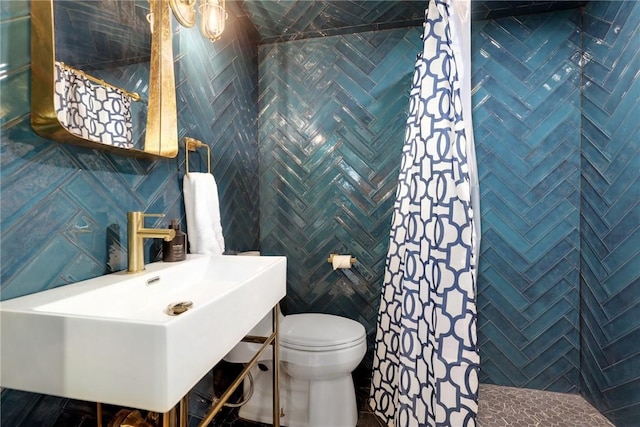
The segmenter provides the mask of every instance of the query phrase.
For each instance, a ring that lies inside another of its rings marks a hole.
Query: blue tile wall
[[[581,237],[582,241],[581,262],[581,328],[582,332],[581,355],[581,392],[602,412],[619,426],[637,426],[640,419],[640,239],[640,144],[640,74],[640,2],[589,2],[585,10],[584,23],[584,60],[582,125]]]
[[[565,391],[579,391],[619,426],[633,426],[640,417],[640,335],[639,209],[638,92],[640,6],[634,2],[592,2],[587,3],[581,28],[579,11],[546,13],[473,22],[474,121],[481,182],[484,233],[479,282],[479,334],[483,382]],[[371,338],[375,326],[413,62],[421,44],[419,27],[337,36],[260,46],[258,60],[257,35],[234,17],[246,15],[230,1],[231,17],[224,39],[213,44],[201,38],[195,28],[174,33],[180,133],[204,140],[212,146],[212,167],[220,188],[227,248],[240,250],[255,249],[289,256],[289,281],[285,312],[318,311],[347,315],[364,323]],[[180,188],[185,154],[172,161],[146,162],[46,141],[34,134],[29,127],[29,1],[0,1],[0,35],[11,42],[0,51],[6,77],[1,79],[0,202],[0,276],[3,299],[73,282],[125,267],[126,210],[142,209],[184,218]],[[9,390],[2,390],[2,425],[75,425],[65,417],[90,411],[77,402]],[[351,253],[359,259],[353,270],[333,272],[325,259],[330,252]],[[141,70],[125,67],[112,71],[111,78],[122,81],[137,78]],[[358,375],[369,376],[370,352]],[[205,164],[192,154],[195,169]],[[583,83],[580,87],[580,64],[584,64]],[[147,247],[151,259],[157,254],[152,246]]]
[[[512,386],[570,392],[578,390],[579,350],[579,264],[580,113],[580,12],[575,10],[473,22],[472,30],[473,113],[480,180],[483,234],[478,285],[479,336],[481,361],[480,381]]]
[[[274,0],[239,0],[260,34],[261,44],[356,33],[422,25],[427,1],[405,0],[384,1],[358,0],[290,0],[286,1]],[[503,17],[578,8],[587,2],[582,0],[560,1],[549,1],[543,0],[525,1],[499,0],[501,1],[472,0],[470,13],[473,20],[492,19]]]
[[[380,30],[394,28],[423,25],[425,6],[428,2],[407,0],[383,1],[289,0],[285,2],[269,0],[241,0],[242,6],[247,12],[259,33],[263,44],[278,42]]]
[[[480,334],[483,381],[560,391],[577,391],[578,377],[579,164],[580,93],[579,88],[579,11],[474,23],[474,113],[481,178],[484,238],[479,285],[480,303]],[[420,40],[416,28],[313,39],[262,46],[260,52],[261,243],[264,252],[288,255],[289,263],[287,311],[319,311],[340,314],[362,321],[371,336],[375,326],[388,239],[388,230],[403,137],[407,90]],[[333,272],[325,260],[330,252],[350,253],[359,259],[353,270]],[[384,55],[379,54],[382,41],[394,50]]]
[[[150,162],[44,140],[31,131],[29,120],[30,53],[29,42],[29,1],[0,1],[1,62],[4,67],[0,87],[2,93],[0,159],[0,220],[1,234],[0,275],[2,299],[28,294],[126,268],[126,212],[133,210],[166,213],[168,218],[148,225],[166,226],[172,216],[184,220],[181,182],[184,171],[184,153],[181,149],[177,158]],[[231,9],[228,26],[223,38],[214,44],[200,36],[198,28],[174,30],[174,47],[179,116],[179,133],[200,139],[211,145],[213,173],[218,183],[222,209],[221,213],[227,248],[238,250],[258,249],[259,241],[257,165],[257,52],[254,30]],[[8,390],[2,390],[2,425],[54,425],[59,407],[74,406],[56,398]],[[143,95],[148,82],[143,65],[113,69],[110,78],[115,81],[138,80]],[[206,161],[199,161],[197,154],[192,154],[190,168],[201,170]],[[148,241],[147,260],[154,260],[157,254],[156,246]]]
[[[3,63],[7,64],[7,78],[2,80],[3,115],[1,179],[2,197],[0,206],[2,233],[1,274],[3,299],[24,295],[126,268],[126,211],[137,210],[166,213],[167,217],[185,218],[181,195],[181,181],[184,170],[184,150],[180,151],[178,158],[153,162],[112,155],[44,140],[31,131],[29,121],[29,8],[19,7],[22,2],[3,2],[2,32],[15,39],[10,50],[3,50]],[[227,247],[236,250],[258,249],[257,157],[257,50],[253,34],[231,20],[225,37],[214,45],[200,35],[197,28],[177,30],[174,36],[180,136],[188,135],[206,141],[212,148],[212,171],[218,181],[222,207],[221,212]],[[137,87],[144,99],[148,85],[147,68],[143,64],[112,69],[110,79],[115,83],[138,82]],[[147,259],[154,259],[157,252],[149,241]],[[192,166],[200,168],[207,163],[198,161],[197,155],[192,155]],[[141,145],[142,131],[136,131],[137,145]],[[158,220],[155,225],[160,225],[168,220]]]
[[[402,146],[408,94],[416,56],[421,44],[419,27],[286,42],[261,46],[259,51],[260,101],[259,123],[261,243],[263,253],[287,255],[288,261],[288,291],[283,310],[287,313],[318,311],[347,316],[364,324],[371,339],[374,332]],[[327,260],[330,253],[350,254],[358,259],[353,269],[333,271]]]

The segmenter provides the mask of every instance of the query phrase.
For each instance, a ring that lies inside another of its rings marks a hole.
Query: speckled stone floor
[[[498,427],[502,426],[525,427],[596,427],[613,425],[581,396],[574,394],[558,393],[527,389],[490,385],[480,385],[478,419],[478,427]]]
[[[585,400],[578,395],[482,384],[479,390],[479,406],[477,422],[477,427],[590,427],[613,426],[610,422]],[[365,405],[361,405],[362,409],[357,427],[386,427],[384,423],[368,410]]]

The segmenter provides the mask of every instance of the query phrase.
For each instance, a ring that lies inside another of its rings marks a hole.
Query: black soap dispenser
[[[174,262],[186,260],[186,234],[180,231],[180,226],[177,219],[172,219],[169,228],[175,229],[175,237],[170,241],[163,241],[163,262]]]

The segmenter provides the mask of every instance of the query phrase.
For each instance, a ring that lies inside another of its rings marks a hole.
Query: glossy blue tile
[[[512,342],[519,348],[523,347],[528,342],[529,338],[527,335],[526,330],[521,330],[514,325],[504,314],[500,313],[499,308],[489,305],[484,308],[484,317],[494,324],[500,325],[500,329],[509,339]]]
[[[573,222],[577,222],[579,217],[578,209],[572,204],[565,199],[556,205],[551,205],[547,211],[547,214],[536,218],[535,224],[524,235],[533,242],[537,236],[543,235],[554,227],[555,222],[560,218],[566,218]]]
[[[531,185],[535,185],[549,179],[550,171],[553,171],[562,166],[562,163],[578,156],[578,146],[566,140],[564,144],[560,144],[547,152],[545,157],[541,159],[541,162],[530,164],[530,168],[525,176],[526,181]],[[569,175],[567,185],[563,182],[558,182],[558,186],[569,185],[576,182],[579,172],[577,168]],[[564,126],[564,128],[572,128],[571,126]],[[552,138],[556,140],[562,139]],[[568,168],[569,172],[572,169]],[[576,132],[577,129],[573,128]]]
[[[3,250],[0,255],[2,263],[2,284],[13,289],[10,295],[19,296],[23,285],[28,287],[29,292],[35,292],[38,286],[40,290],[49,283],[30,283],[14,282],[16,273],[22,270],[35,267],[45,269],[56,269],[56,262],[48,263],[32,264],[31,259],[37,256],[51,238],[54,232],[62,228],[73,216],[77,210],[73,203],[60,191],[56,190],[51,193],[32,210],[34,214],[21,216],[19,220],[11,227],[3,228],[2,239]],[[20,257],[14,255],[20,253]]]
[[[0,3],[0,20],[3,21],[22,16],[26,16],[29,15],[29,2],[25,0],[19,1],[7,1]]]
[[[555,247],[558,240],[571,234],[577,232],[577,228],[571,218],[566,218],[556,224],[548,233],[547,233],[538,240],[525,251],[524,254],[528,260],[535,261],[548,251]]]
[[[606,80],[611,70],[610,68],[605,66],[600,62],[594,58],[590,58],[590,61],[585,61],[585,65],[583,67],[583,72],[585,76],[592,80],[597,82],[607,89],[611,89],[610,85],[606,84]]]
[[[633,207],[637,202],[637,157],[637,150],[629,147],[629,134],[638,129],[637,120],[630,120],[630,113],[636,106],[640,88],[632,70],[638,67],[637,61],[639,36],[637,28],[640,7],[634,2],[596,2],[586,7],[585,48],[590,61],[585,67],[585,74],[593,81],[584,89],[583,110],[582,213],[581,227],[582,243],[581,261],[583,266],[581,328],[583,339],[581,384],[587,397],[612,420],[623,425],[629,414],[623,407],[640,400],[640,396],[634,396],[626,386],[634,381],[634,373],[622,379],[616,368],[625,354],[638,354],[638,348],[630,338],[637,329],[637,325],[627,313],[631,304],[638,299],[637,283],[640,276],[637,245],[628,244],[637,224],[637,214],[633,214]],[[607,16],[606,21],[619,20],[617,24],[612,24],[600,46],[594,38],[603,37],[605,24],[597,16]],[[615,322],[617,318],[626,319],[624,325]],[[615,331],[629,331],[623,338]],[[603,327],[609,331],[605,335],[602,331]],[[594,82],[600,85],[592,90]],[[612,95],[607,99],[606,92]]]
[[[612,23],[600,19],[600,18],[590,15],[588,20],[585,20],[583,31],[587,33],[592,37],[598,39],[603,40],[606,36]]]
[[[522,366],[527,363],[527,359],[519,350],[499,328],[491,323],[484,324],[484,333],[491,338],[491,341],[501,353],[509,355],[509,359],[515,366]]]
[[[579,32],[579,28],[574,25],[569,21],[559,21],[559,25],[547,34],[547,39],[540,45],[529,51],[524,57],[524,62],[529,67],[541,71],[545,70],[545,66],[552,66],[558,63],[560,58],[568,58],[580,47],[567,42],[574,33]]]
[[[77,165],[60,146],[52,146],[49,150],[43,151],[16,173],[2,180],[2,203],[0,207],[3,229],[7,229],[23,218],[25,214],[50,194],[76,171]]]
[[[484,29],[492,25],[501,30],[505,32],[509,35],[515,39],[520,41],[525,40],[529,37],[531,33],[531,29],[528,28],[519,21],[518,17],[508,17],[498,20],[487,20],[479,31],[487,31]],[[473,22],[472,31],[475,29],[477,23]]]
[[[570,104],[563,104],[558,106],[553,115],[548,116],[546,120],[538,127],[532,130],[526,137],[526,143],[531,147],[533,147],[540,143],[544,138],[552,137],[557,128],[563,125],[568,121],[570,122],[579,117],[579,110]]]
[[[511,384],[511,381],[507,375],[502,372],[494,361],[488,356],[486,351],[482,350],[483,369],[479,373],[479,381],[482,383],[489,383],[489,378],[495,378],[501,384]],[[486,345],[483,345],[483,348],[486,348]]]
[[[564,388],[565,383],[574,384],[577,378],[577,370],[571,363],[571,356],[567,356],[554,361],[550,360],[550,368],[546,370],[540,371],[540,374],[535,376],[533,380],[524,385],[525,388],[532,388],[543,389],[556,392],[573,393],[577,392],[577,387],[573,386],[569,388],[554,389],[554,384]],[[559,377],[567,379],[565,382],[558,382],[557,380]]]
[[[525,280],[512,277],[506,277],[491,267],[483,271],[483,277],[491,286],[485,283],[484,286],[485,298],[489,298],[500,310],[504,314],[516,325],[520,328],[527,323],[526,317],[522,315],[521,310],[526,307],[529,301],[523,294],[519,292],[513,284],[517,280]],[[523,287],[527,284],[523,282]]]
[[[560,374],[564,373],[566,369],[575,369],[575,366],[563,356],[566,352],[570,352],[573,346],[569,341],[563,337],[550,343],[544,339],[546,336],[539,336],[539,347],[535,350],[540,354],[536,354],[536,358],[530,363],[526,365],[524,369],[527,374],[536,378],[532,383],[539,383],[543,384]],[[563,351],[554,351],[556,349]],[[549,370],[553,372],[546,372]]]
[[[30,100],[28,99],[30,79],[31,75],[29,69],[25,67],[20,70],[12,70],[11,74],[5,76],[0,81],[0,92],[2,93],[3,107],[0,117],[0,125],[18,120],[22,117],[28,116],[30,107]]]
[[[36,136],[33,132],[30,125],[30,116],[27,115],[14,122],[12,126],[3,129],[0,135],[0,150],[2,154],[0,157],[0,177],[2,181],[0,185],[4,186],[7,181],[12,175],[35,157],[42,151],[50,148],[50,142]],[[3,95],[3,100],[6,100]]]
[[[501,384],[512,386],[521,386],[527,379],[518,365],[508,357],[504,353],[492,340],[484,344],[481,348],[481,356],[482,360],[487,360],[487,369],[483,368],[480,373],[483,384],[494,379]]]
[[[2,289],[3,299],[7,299],[41,291],[61,285],[67,284],[59,280],[59,275],[66,264],[73,261],[77,257],[78,253],[77,249],[61,236],[56,236],[43,247],[41,251],[35,255],[33,264],[26,268],[21,269],[17,273]]]
[[[549,364],[545,357],[559,358],[573,347],[569,341],[564,336],[569,333],[578,333],[566,318],[560,317],[553,325],[545,330],[544,333],[529,342],[526,347],[522,349],[523,354],[532,361],[526,365],[526,371],[528,375],[533,371],[542,371]],[[564,351],[557,351],[545,352],[552,346],[562,347]]]
[[[562,280],[539,296],[540,297],[523,310],[523,314],[529,319],[539,318],[549,307],[558,301],[565,298],[565,297],[571,290],[575,288],[573,284],[566,280]],[[546,318],[548,316],[542,316]]]
[[[632,135],[636,134],[635,131],[638,127],[637,120],[634,120],[637,106],[637,97],[634,102],[633,96],[628,94],[637,93],[640,89],[640,78],[636,75],[635,79],[626,92],[624,97],[621,98],[616,108],[616,113],[612,115],[608,122],[603,123],[603,129],[609,134],[613,134],[623,129],[629,129],[630,134],[624,135],[614,135],[618,137],[611,141],[615,143],[616,140],[625,139]],[[603,115],[590,114],[596,119],[603,118]],[[638,37],[640,40],[640,32]]]
[[[513,206],[496,192],[490,192],[483,196],[483,201],[491,205],[496,216],[502,221],[507,223],[521,234],[525,234],[531,225],[521,217],[521,213],[515,210]],[[494,246],[497,242],[492,242]]]
[[[611,66],[618,61],[623,60],[630,54],[637,50],[633,42],[630,44],[626,41],[632,41],[637,39],[640,25],[640,13],[632,1],[626,1],[624,2],[619,2],[622,6],[620,11],[612,25],[607,38],[607,45],[611,47],[603,56],[603,64]],[[595,46],[591,45],[589,46],[595,48]]]
[[[5,40],[11,39],[11,43],[3,42],[3,49],[0,50],[0,62],[5,73],[10,72],[28,65],[30,61],[30,51],[29,47],[30,39],[30,20],[27,14],[22,16],[18,16],[12,19],[0,22],[0,36]]]
[[[4,128],[2,134],[2,169],[3,247],[12,248],[15,241],[22,249],[12,251],[20,256],[6,257],[3,250],[2,275],[4,284],[13,288],[12,296],[22,293],[22,278],[14,275],[16,265],[24,266],[24,271],[31,271],[38,248],[45,244],[36,237],[25,239],[14,231],[33,224],[43,224],[64,238],[56,241],[62,255],[63,242],[72,242],[76,252],[70,261],[56,258],[49,263],[51,270],[59,272],[58,284],[84,279],[112,270],[106,252],[105,236],[107,228],[116,227],[126,235],[126,211],[151,209],[183,215],[177,164],[145,162],[129,158],[119,158],[85,149],[62,145],[41,139],[30,130],[27,118]],[[179,105],[179,110],[189,115],[180,117],[180,125],[188,127],[190,136],[198,137],[209,132],[209,126],[217,120],[209,102],[212,96],[202,97],[206,102],[201,104],[185,98],[184,94],[197,92],[204,88],[230,87],[229,76],[235,79],[234,92],[226,95],[237,98],[225,101],[225,113],[234,108],[245,113],[234,114],[232,122],[254,123],[253,131],[249,125],[226,143],[234,146],[235,158],[241,159],[244,150],[255,150],[255,118],[258,111],[247,106],[247,99],[254,105],[257,98],[257,80],[254,72],[244,69],[256,67],[257,55],[255,47],[241,45],[251,40],[240,37],[229,49],[220,48],[219,53],[225,60],[235,63],[232,67],[222,66],[222,60],[214,60],[215,54],[204,56],[199,72],[189,83],[178,75],[181,84],[178,91],[178,103],[190,102],[190,111]],[[254,248],[258,246],[257,213],[252,205],[257,205],[255,175],[243,173],[225,166],[220,170],[234,174],[226,177],[219,171],[217,177],[224,188],[226,181],[234,181],[242,193],[227,192],[236,202],[228,200],[234,207],[223,210],[235,220],[222,219],[228,224],[245,224],[239,229],[232,229],[230,240],[246,242]],[[26,73],[16,73],[3,81],[3,88],[11,79],[12,89],[3,92],[3,110],[11,113],[2,120],[15,120],[25,105],[28,113],[28,100],[23,103],[17,97],[26,95],[27,84],[18,84],[29,77],[28,69]],[[134,80],[143,94],[146,89],[144,67],[111,70],[110,78]],[[21,42],[24,31],[11,31],[11,39],[15,42],[13,52],[29,52],[29,45]],[[184,64],[195,55],[188,55],[189,45],[181,45],[184,50],[176,55]],[[223,145],[211,137],[212,152],[224,152]],[[10,98],[16,113],[4,107]],[[177,69],[180,73],[192,67],[178,64]],[[2,7],[3,18],[10,9],[4,1]],[[257,157],[253,155],[253,164],[248,167],[257,170]],[[210,43],[199,36],[201,45],[211,47]],[[243,180],[253,180],[247,187],[240,184]],[[239,34],[243,31],[236,27],[228,31]],[[28,19],[28,2],[24,2],[24,9]],[[222,82],[212,84],[218,74]],[[247,120],[243,116],[251,114],[254,118]],[[207,60],[217,63],[215,69]],[[196,106],[206,112],[201,115]],[[127,238],[121,234],[120,242]],[[247,78],[246,84],[239,76]],[[15,6],[21,2],[10,2]]]
[[[106,271],[105,272],[104,259],[96,259],[93,255],[89,255],[85,252],[82,253],[77,255],[70,261],[66,264],[64,269],[60,273],[58,277],[58,284],[68,284],[103,275],[107,273],[124,270],[127,266],[124,262],[120,268]]]
[[[527,338],[527,342],[530,340],[535,339],[550,329],[557,319],[575,311],[575,307],[567,300],[569,299],[562,298],[550,305],[533,320],[522,332]],[[577,335],[577,328],[574,335]]]
[[[637,247],[633,247],[637,173],[633,115],[637,100],[638,34],[640,7],[628,2],[589,2],[586,7],[584,33],[577,33],[578,11],[545,13],[473,23],[474,116],[481,182],[484,236],[479,288],[479,334],[483,381],[564,391],[578,388],[577,366],[581,366],[580,386],[592,403],[622,425],[631,419],[638,401],[633,356],[636,352],[632,307],[638,300]],[[176,49],[181,134],[204,139],[213,147],[215,175],[225,204],[223,221],[232,246],[261,246],[263,253],[290,254],[289,308],[303,310],[317,303],[318,309],[335,310],[375,323],[376,286],[383,268],[408,89],[422,28],[342,35],[259,47],[262,55],[240,24],[213,46],[194,31],[181,30]],[[42,170],[51,183],[40,187],[33,171],[23,181],[15,178],[41,161],[49,143],[34,136],[25,120],[2,130],[2,283],[16,295],[32,288],[15,285],[27,281],[57,285],[99,274],[107,268],[106,245],[99,247],[110,226],[120,243],[124,237],[126,211],[132,208],[163,210],[183,218],[180,195],[181,162],[152,166],[130,159],[124,161],[82,149],[63,149],[59,168],[70,162],[68,175]],[[313,268],[335,248],[361,252],[362,267],[349,276],[352,299],[329,293],[335,276]],[[3,112],[7,98],[14,100],[3,124],[29,112],[22,87],[29,77],[21,76],[15,85],[2,81]],[[299,22],[300,26],[314,32],[313,3],[299,2],[292,15],[282,13],[288,5],[269,3],[269,11]],[[584,70],[593,85],[585,86],[579,111],[579,35],[591,60]],[[20,237],[17,230],[38,219],[55,233],[47,239]],[[44,256],[54,264],[46,272],[28,268]],[[578,355],[577,306],[581,306],[582,355]],[[22,253],[20,259],[5,256],[8,249]],[[321,134],[325,142],[314,147],[313,137]],[[30,205],[26,195],[37,194],[37,203]],[[261,143],[259,177],[256,142]],[[27,2],[9,2],[27,11]],[[29,49],[19,42],[15,48],[24,53]],[[3,20],[9,3],[1,2]],[[258,76],[260,80],[260,112],[258,106]],[[262,217],[258,224],[258,199]]]
[[[605,22],[613,22],[619,14],[622,6],[625,2],[598,2],[598,4],[593,5],[585,12],[589,20],[592,16]]]

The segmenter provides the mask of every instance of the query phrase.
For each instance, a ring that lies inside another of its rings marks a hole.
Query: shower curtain
[[[431,0],[426,15],[423,40],[424,49],[417,59],[411,92],[403,155],[390,236],[390,242],[377,327],[370,401],[373,411],[391,426],[474,426],[477,412],[478,369],[479,363],[476,334],[476,275],[480,233],[477,177],[471,120],[470,77],[470,0]]]

